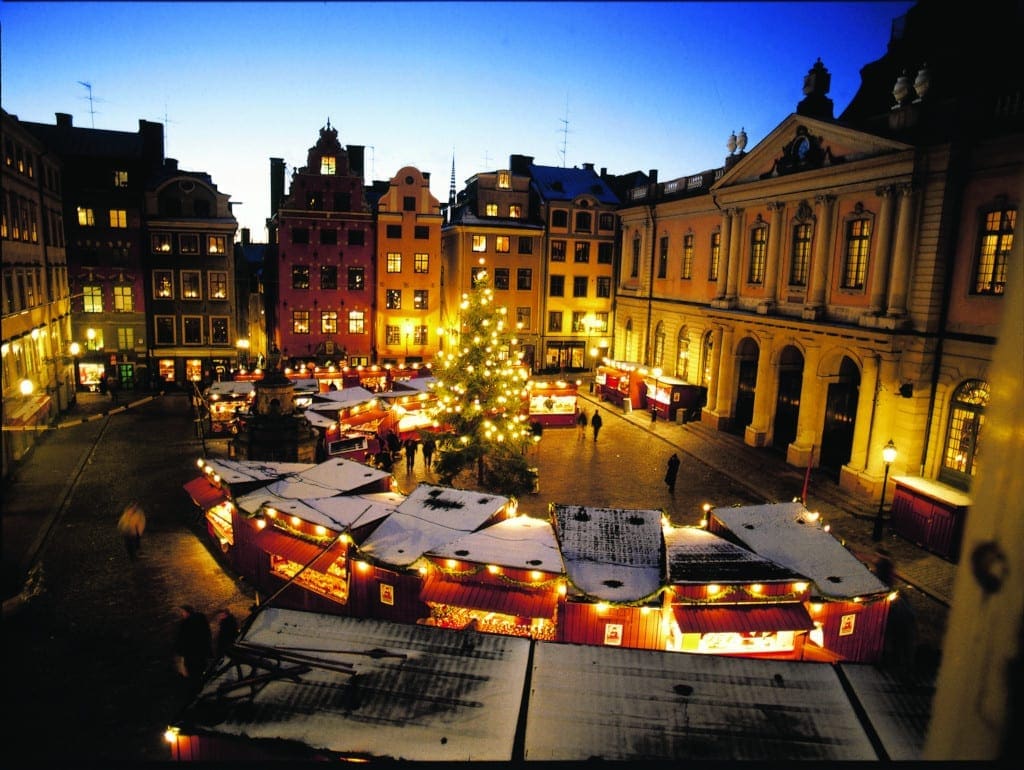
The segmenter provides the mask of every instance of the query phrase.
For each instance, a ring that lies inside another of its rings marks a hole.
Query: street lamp
[[[74,341],[70,343],[69,350],[73,360],[73,369],[74,385],[73,402],[76,398],[75,393],[76,395],[80,382],[80,378],[78,358],[81,352],[81,347],[79,343]]]
[[[406,366],[408,366],[409,348],[409,339],[411,334],[413,330],[413,326],[411,322],[406,322],[403,327],[403,330],[405,338],[405,352]]]
[[[651,414],[651,421],[656,423],[657,417],[657,399],[659,380],[663,372],[659,366],[652,369],[652,373],[655,379],[654,389],[652,401]]]
[[[891,464],[895,461],[897,454],[897,450],[891,438],[882,450],[884,465],[884,470],[880,501],[874,524],[872,536],[873,541],[877,542],[882,539],[883,527],[883,513],[887,481]]]

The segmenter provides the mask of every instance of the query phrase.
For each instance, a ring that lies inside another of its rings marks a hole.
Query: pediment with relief
[[[912,146],[839,125],[794,114],[781,123],[776,129],[750,151],[735,161],[713,188],[717,190],[732,186],[852,163],[865,159],[887,155],[908,150]]]

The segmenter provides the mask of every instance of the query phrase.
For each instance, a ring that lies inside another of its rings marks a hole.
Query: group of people
[[[198,688],[211,661],[225,656],[239,634],[239,624],[229,609],[222,609],[217,612],[212,625],[204,613],[188,605],[181,605],[176,609],[179,616],[173,650],[176,672],[194,688]]]
[[[407,474],[411,474],[414,470],[417,451],[422,449],[424,468],[430,471],[437,446],[435,437],[429,433],[421,442],[411,436],[402,441],[394,431],[386,431],[379,439],[380,448],[374,459],[374,463],[382,469],[390,472],[393,467],[395,460],[404,455]]]
[[[596,442],[603,423],[599,410],[595,409],[593,415],[588,419],[586,411],[581,409],[578,414],[576,419],[577,431],[577,440],[581,441],[584,440],[588,423],[592,427],[593,439]]]

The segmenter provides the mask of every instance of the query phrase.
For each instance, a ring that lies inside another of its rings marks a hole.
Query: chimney
[[[529,175],[529,166],[533,164],[534,157],[516,154],[510,155],[510,170],[513,174],[524,175]]]
[[[285,175],[285,164],[283,159],[270,157],[270,204],[271,208],[270,215],[272,217],[276,214],[281,203],[284,197]]]
[[[164,166],[167,171],[176,172],[178,171],[178,160],[173,158],[166,158],[164,162]]]
[[[591,161],[591,163],[584,163],[583,166],[584,169],[593,172],[594,170],[594,165]]]
[[[358,145],[348,145],[347,150],[350,172],[359,177],[365,179],[364,166],[364,146]]]
[[[159,169],[164,159],[164,124],[140,119],[139,124],[139,134],[142,140],[143,148],[143,158],[149,169]]]
[[[241,242],[244,247],[250,245],[250,229],[244,226],[241,230]]]
[[[58,112],[59,113],[55,113],[56,117],[56,124],[58,128],[72,128],[73,119],[71,114]]]

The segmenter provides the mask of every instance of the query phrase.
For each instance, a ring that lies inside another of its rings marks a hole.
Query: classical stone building
[[[899,452],[888,476],[924,478],[938,498],[955,498],[968,487],[981,459],[988,370],[999,329],[1007,263],[1019,211],[1024,158],[1022,69],[1010,53],[1020,29],[964,14],[963,24],[951,24],[937,4],[923,4],[896,22],[887,55],[861,69],[862,86],[838,120],[828,97],[830,74],[820,60],[807,72],[798,108],[749,150],[743,132],[729,142],[725,166],[660,183],[656,173],[633,175],[621,213],[622,261],[617,275],[614,356],[709,388],[703,421],[740,435],[750,446],[783,452],[791,464],[829,469],[844,486],[878,498],[884,473],[883,446],[892,440]],[[955,50],[969,29],[987,41],[979,55],[964,58]]]

